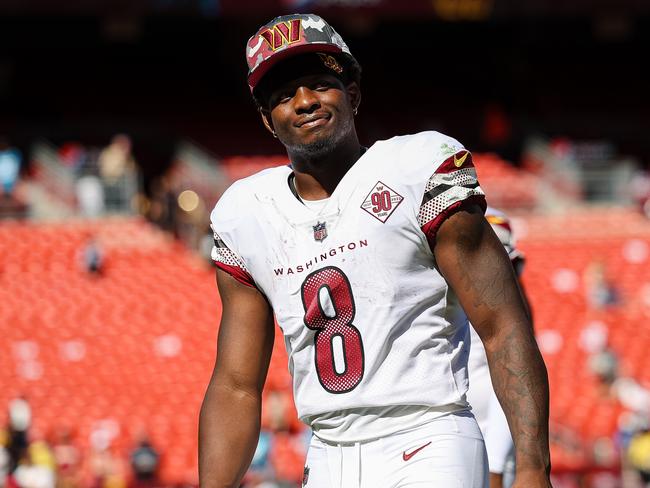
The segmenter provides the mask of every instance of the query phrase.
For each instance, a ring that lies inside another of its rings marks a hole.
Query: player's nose
[[[297,113],[310,113],[321,105],[318,98],[316,92],[305,86],[302,86],[297,89],[294,99],[295,101],[295,109]]]

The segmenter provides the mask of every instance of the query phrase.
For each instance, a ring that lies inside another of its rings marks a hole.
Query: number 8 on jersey
[[[315,331],[315,357],[316,369],[319,380],[324,389],[331,393],[345,393],[354,389],[362,380],[364,369],[364,358],[363,345],[360,332],[352,323],[355,315],[355,305],[351,287],[347,276],[338,267],[327,267],[311,273],[302,284],[301,293],[305,313],[304,320],[307,327]],[[342,351],[343,367],[337,367],[335,350]]]

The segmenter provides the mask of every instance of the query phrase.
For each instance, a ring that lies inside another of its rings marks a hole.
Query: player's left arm
[[[535,340],[532,327],[512,265],[502,245],[477,205],[468,204],[445,220],[438,230],[433,250],[438,268],[458,297],[471,322],[484,343],[494,389],[507,417],[515,446],[517,472],[514,487],[550,487],[550,459],[548,438],[549,395],[547,371]]]

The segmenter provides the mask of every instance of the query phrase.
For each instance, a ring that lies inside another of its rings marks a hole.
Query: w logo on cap
[[[339,60],[355,61],[349,49],[339,34],[322,18],[314,14],[293,14],[276,17],[259,29],[248,41],[246,47],[246,58],[249,69],[248,76],[248,83],[252,93],[262,78],[276,63],[291,56],[306,53],[322,53],[331,57],[322,60],[326,65],[339,74],[343,70]]]
[[[262,30],[259,35],[267,42],[270,48],[274,51],[287,44],[291,44],[300,41],[301,31],[301,19],[295,19],[288,21],[283,21],[276,24],[273,27]]]

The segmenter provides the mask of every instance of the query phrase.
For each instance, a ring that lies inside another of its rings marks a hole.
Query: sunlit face
[[[319,73],[302,76],[280,84],[269,93],[269,111],[267,119],[279,139],[291,153],[313,158],[327,153],[354,130],[354,108],[358,91],[356,84],[352,83],[346,88],[337,77],[324,73]]]

